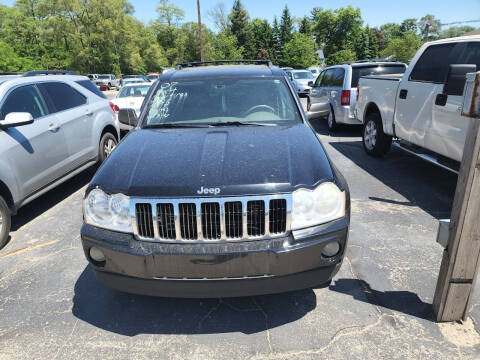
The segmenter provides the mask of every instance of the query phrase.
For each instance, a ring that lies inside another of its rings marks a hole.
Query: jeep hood
[[[93,178],[89,188],[99,187],[110,193],[118,192],[137,197],[199,197],[198,191],[202,188],[220,188],[220,196],[256,195],[291,192],[300,187],[313,188],[321,182],[334,179],[332,168],[321,144],[310,128],[303,123],[291,126],[261,127],[249,126],[217,128],[165,129],[142,129],[131,132],[118,146]]]

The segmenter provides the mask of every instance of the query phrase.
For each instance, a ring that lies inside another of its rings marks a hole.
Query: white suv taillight
[[[342,90],[341,95],[341,104],[342,106],[346,106],[350,105],[351,90]]]
[[[112,103],[113,102],[110,102],[110,106],[113,112],[116,114],[118,113],[120,109],[117,105]]]

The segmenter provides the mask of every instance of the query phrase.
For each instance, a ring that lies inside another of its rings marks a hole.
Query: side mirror
[[[13,112],[6,115],[4,120],[0,120],[0,129],[4,130],[13,127],[23,126],[25,125],[32,124],[34,120],[31,114],[26,112]]]
[[[135,110],[131,108],[127,108],[125,109],[120,109],[118,113],[118,118],[120,123],[134,127],[137,125],[138,121],[137,115]]]
[[[466,74],[476,72],[476,64],[453,64],[450,65],[446,81],[444,87],[443,93],[447,95],[459,96],[463,95],[463,91],[466,83]]]
[[[308,86],[311,87],[315,86],[314,85],[314,83],[315,82],[312,81],[308,82]]]

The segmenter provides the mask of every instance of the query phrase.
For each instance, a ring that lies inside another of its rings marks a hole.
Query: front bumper
[[[329,281],[338,271],[343,260],[348,238],[348,219],[342,219],[298,233],[296,232],[282,238],[243,242],[201,243],[182,244],[170,243],[152,243],[137,241],[132,235],[113,232],[86,225],[82,227],[81,236],[85,254],[95,270],[98,278],[105,285],[124,292],[156,296],[200,298],[248,296],[291,291],[317,286]],[[336,240],[340,245],[341,250],[336,256],[329,258],[322,256],[324,245]],[[100,264],[92,260],[89,255],[90,250],[94,245],[104,253],[106,261]]]

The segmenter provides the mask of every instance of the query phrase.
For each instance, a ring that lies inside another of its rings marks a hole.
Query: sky
[[[349,5],[360,8],[365,24],[374,27],[389,22],[399,23],[406,18],[419,18],[426,14],[433,14],[444,23],[471,20],[480,20],[480,0],[460,0],[456,2],[440,0],[333,0],[241,0],[252,18],[256,17],[265,18],[272,22],[275,15],[280,16],[284,5],[288,6],[293,16],[302,17],[310,14],[312,7],[320,7],[326,9],[344,7]],[[147,22],[155,18],[155,10],[158,2],[154,0],[129,0],[135,8],[135,15],[139,20]],[[229,13],[234,0],[201,0],[201,10],[204,23],[213,30],[213,26],[207,16],[208,10],[218,3],[223,2]],[[185,11],[185,21],[197,21],[196,0],[173,0],[178,6]],[[15,0],[0,0],[0,4],[12,5]],[[468,25],[480,28],[479,22]]]

